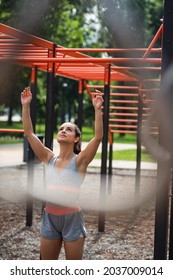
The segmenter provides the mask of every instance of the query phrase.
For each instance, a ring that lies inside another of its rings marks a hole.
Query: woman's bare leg
[[[46,239],[43,237],[41,237],[40,242],[40,249],[41,259],[44,260],[56,260],[60,257],[59,256],[61,250],[62,244],[62,240],[52,240]]]
[[[64,241],[64,245],[66,257],[67,260],[82,260],[83,256],[83,253],[85,238],[83,237],[79,238],[78,240],[70,242]]]

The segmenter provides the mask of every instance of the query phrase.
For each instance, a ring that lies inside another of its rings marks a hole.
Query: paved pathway
[[[13,166],[24,164],[23,159],[23,157],[24,151],[22,142],[17,144],[1,144],[0,147],[0,167]],[[136,167],[136,162],[132,161],[113,160],[113,168],[128,169],[135,169]],[[136,148],[136,145],[132,144],[115,144],[114,146],[114,150],[131,149]],[[141,162],[141,168],[144,169],[156,169],[157,165],[154,163]],[[99,159],[95,159],[90,163],[89,167],[101,167],[101,160]],[[58,153],[59,149],[55,139],[54,144],[54,153]],[[88,143],[84,142],[82,144],[82,148],[84,148],[87,144]],[[101,152],[101,143],[99,147],[99,152]]]

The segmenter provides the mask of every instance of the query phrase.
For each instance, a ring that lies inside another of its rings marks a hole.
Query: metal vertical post
[[[27,194],[26,213],[26,226],[30,226],[32,225],[33,211],[33,200],[32,195],[34,174],[34,153],[29,143],[28,144],[28,151],[27,176],[27,188],[28,192]],[[32,122],[34,132],[35,132],[36,118],[36,95],[37,75],[37,68],[35,67],[32,68],[31,77],[31,86],[30,84],[32,95],[32,99],[30,109],[31,120]]]
[[[46,114],[45,133],[45,146],[51,149],[53,149],[53,140],[54,122],[54,98],[55,80],[55,67],[54,63],[48,63],[47,83],[47,87],[46,106]],[[55,52],[56,50],[56,44],[54,44],[54,50],[49,50],[49,57],[51,58],[56,56]]]
[[[47,86],[46,105],[46,112],[45,131],[45,146],[49,148],[49,149],[53,149],[53,141],[54,121],[54,103],[55,83],[55,64],[53,63],[48,63],[47,76]],[[56,44],[54,44],[54,48],[53,50],[49,50],[49,58],[56,57]],[[43,172],[43,187],[45,190],[46,186],[45,169]],[[43,202],[42,205],[42,210],[43,210],[45,206],[45,202]]]
[[[154,245],[154,259],[157,260],[165,260],[167,259],[167,255],[168,235],[168,216],[169,206],[168,195],[169,181],[169,177],[163,186],[160,186],[160,188],[157,188],[156,200],[155,221]],[[159,162],[158,165],[158,173],[157,177],[158,183],[157,185],[159,186],[159,184],[162,179],[162,173],[166,166],[163,166],[163,162]]]
[[[78,94],[78,115],[77,124],[80,130],[82,131],[83,121],[83,95],[84,97],[83,92],[83,81],[81,80],[79,81]]]
[[[168,176],[167,180],[158,193],[156,199],[156,204],[155,225],[155,229],[154,252],[154,259],[158,260],[162,260],[167,259],[168,235],[168,226],[169,218],[168,220],[169,212],[169,198],[168,198],[170,178]],[[168,68],[173,61],[173,39],[172,35],[173,17],[173,0],[164,0],[164,17],[163,30],[162,53],[162,76]],[[160,181],[162,172],[160,172],[166,168],[170,168],[169,166],[165,167],[164,163],[160,162],[158,164],[158,182]],[[162,131],[160,128],[159,138],[160,136],[160,144],[164,146],[164,139],[165,135],[162,135]]]
[[[135,185],[135,199],[137,200],[139,199],[140,183],[141,165],[141,141],[142,117],[142,101],[140,93],[138,93],[138,107],[137,130],[137,142],[136,159],[136,168]],[[139,208],[134,209],[137,211],[139,211]],[[140,84],[139,86],[139,92],[140,90]]]
[[[108,194],[111,195],[112,187],[112,167],[113,151],[113,134],[110,130],[109,135],[109,166],[108,171],[109,169],[108,174]]]
[[[53,72],[48,72],[47,75],[47,91],[46,108],[46,116],[45,133],[45,146],[51,149],[53,149],[53,134],[54,122],[53,115],[54,97],[53,86],[54,80],[54,76]]]
[[[104,96],[104,100],[103,119],[103,131],[104,131],[102,143],[102,148],[101,167],[101,171],[100,190],[100,204],[101,208],[99,211],[99,221],[98,228],[99,232],[104,232],[105,226],[105,213],[104,209],[106,192],[106,185],[107,165],[107,148],[108,140],[109,120],[109,110],[110,90],[110,76],[111,68],[110,63],[106,69],[105,67],[105,75]]]
[[[165,72],[169,66],[173,63],[173,39],[172,35],[173,17],[173,1],[169,0],[165,0],[164,7],[164,15],[163,34],[163,41],[162,60],[162,72]],[[173,196],[171,196],[170,203],[170,223],[169,242],[169,259],[172,260],[173,260]],[[172,174],[172,181],[173,179],[173,165],[171,170]],[[173,181],[172,183],[172,194],[173,192]],[[172,91],[171,94],[173,94]]]
[[[171,193],[172,191],[171,198],[171,202],[170,217],[170,227],[169,242],[169,260],[173,260],[173,194],[172,196],[173,192],[173,169],[172,172],[172,188]]]

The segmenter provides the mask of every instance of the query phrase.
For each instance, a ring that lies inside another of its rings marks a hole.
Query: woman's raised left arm
[[[88,144],[86,148],[83,150],[81,152],[77,157],[77,161],[76,162],[78,167],[82,166],[87,168],[88,164],[92,161],[102,140],[103,134],[103,127],[102,110],[102,106],[103,102],[102,93],[99,91],[95,91],[97,92],[92,95],[92,103],[94,107],[95,111],[95,117],[94,132],[94,136]]]

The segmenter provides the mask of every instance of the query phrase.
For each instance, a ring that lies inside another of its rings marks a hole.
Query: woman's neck
[[[58,157],[64,160],[68,160],[71,159],[74,153],[73,151],[73,147],[72,147],[68,145],[69,146],[63,145],[64,146],[60,145],[60,150],[59,155]]]

